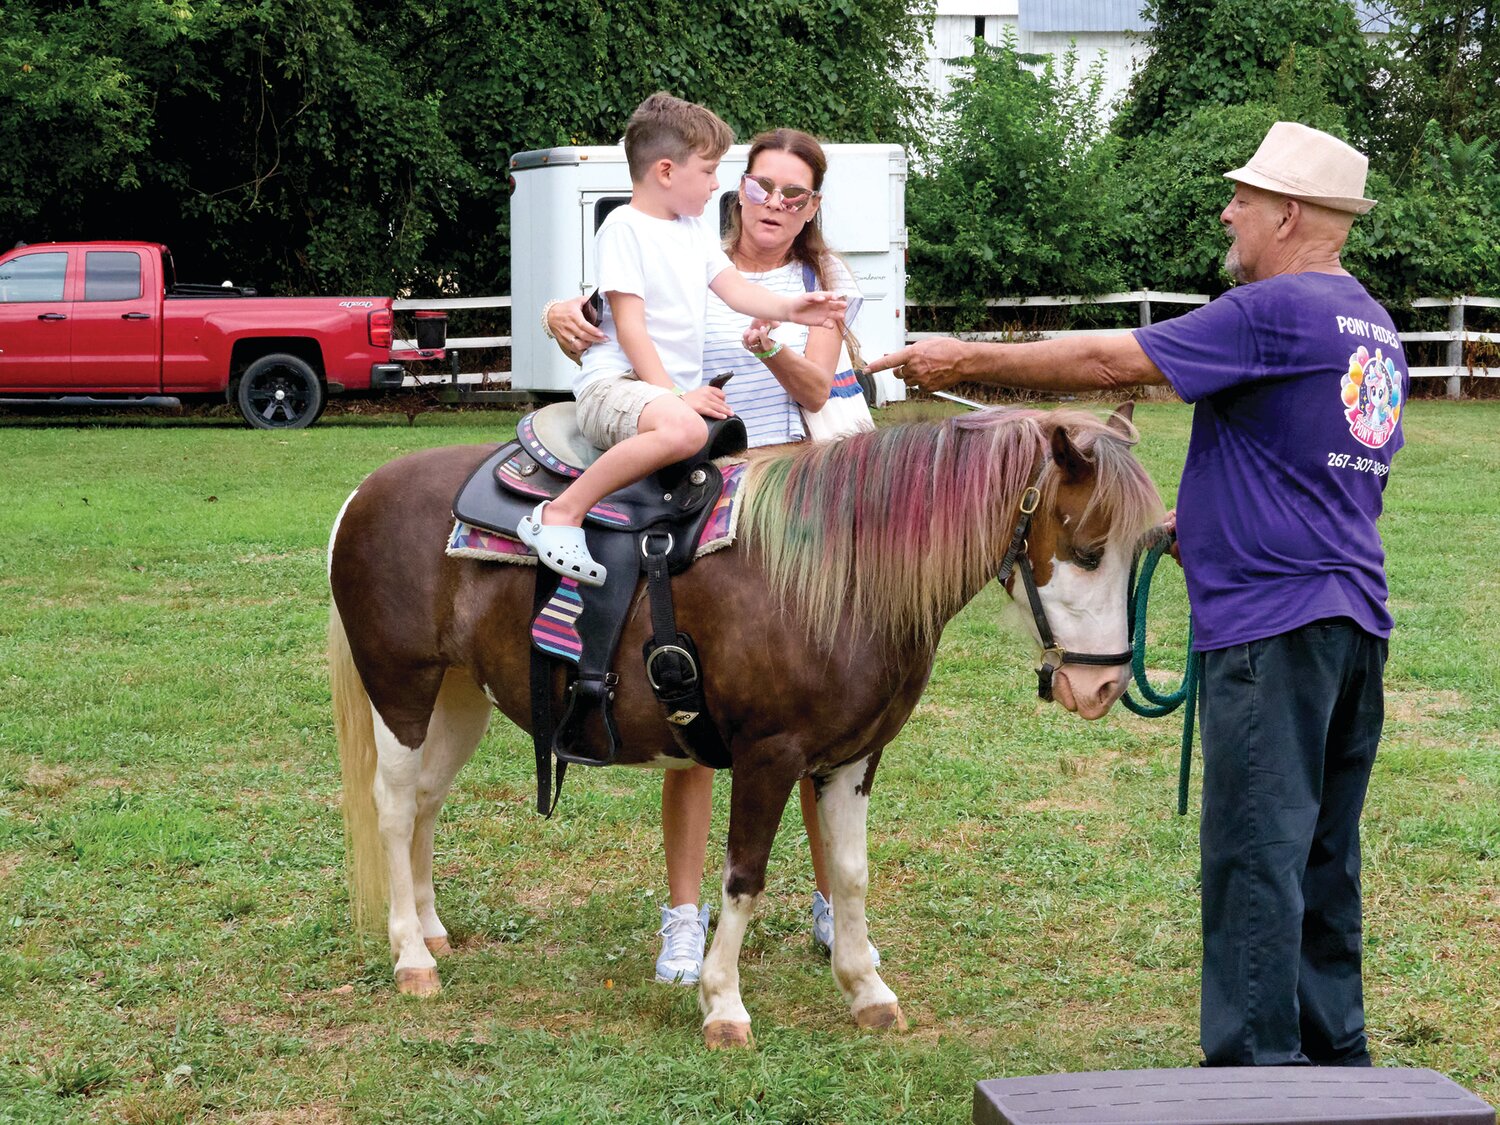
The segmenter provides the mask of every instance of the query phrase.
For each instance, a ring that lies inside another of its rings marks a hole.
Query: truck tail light
[[[392,344],[393,314],[390,309],[376,309],[369,314],[368,327],[369,342],[372,346],[385,348],[389,348]]]

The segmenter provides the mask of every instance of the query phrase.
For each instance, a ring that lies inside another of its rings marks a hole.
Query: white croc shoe
[[[700,910],[695,904],[685,904],[674,908],[661,906],[662,926],[658,933],[663,939],[662,951],[655,964],[655,980],[660,983],[684,985],[697,985],[704,957],[707,926],[709,921],[709,908],[706,904]]]
[[[812,930],[814,941],[827,955],[831,955],[834,934],[833,927],[832,906],[820,892],[814,891],[812,910],[813,921]],[[873,963],[877,968],[881,962],[879,951],[870,942],[869,947]]]
[[[606,568],[594,560],[588,549],[582,528],[565,525],[543,525],[542,512],[548,501],[542,501],[518,526],[517,533],[521,541],[535,550],[540,561],[552,570],[585,586],[602,586],[606,579]]]

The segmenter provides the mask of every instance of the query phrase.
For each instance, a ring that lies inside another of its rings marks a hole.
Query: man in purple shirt
[[[1195,411],[1175,518],[1202,671],[1203,807],[1201,829],[1203,964],[1201,1039],[1207,1065],[1369,1065],[1362,996],[1359,819],[1383,721],[1383,669],[1391,624],[1378,519],[1392,455],[1402,446],[1401,415],[1410,381],[1392,319],[1339,264],[1353,219],[1375,204],[1363,197],[1367,158],[1338,139],[1300,124],[1278,122],[1246,166],[1226,174],[1237,186],[1220,218],[1232,240],[1224,267],[1240,286],[1187,315],[1124,335],[1002,345],[931,338],[873,363],[931,391],[968,379],[1036,390],[1107,392],[1167,382]]]

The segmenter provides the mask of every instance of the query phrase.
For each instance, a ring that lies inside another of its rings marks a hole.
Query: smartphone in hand
[[[595,287],[586,300],[581,311],[585,320],[595,327],[599,327],[602,323],[603,307],[603,301],[601,293]]]

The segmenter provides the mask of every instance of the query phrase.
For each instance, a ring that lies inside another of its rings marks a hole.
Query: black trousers
[[[1363,1006],[1359,821],[1383,722],[1383,674],[1387,643],[1343,618],[1317,622],[1265,640],[1203,653],[1201,690],[1204,769],[1201,829],[1203,968],[1200,1030],[1206,1065],[1369,1065]]]

